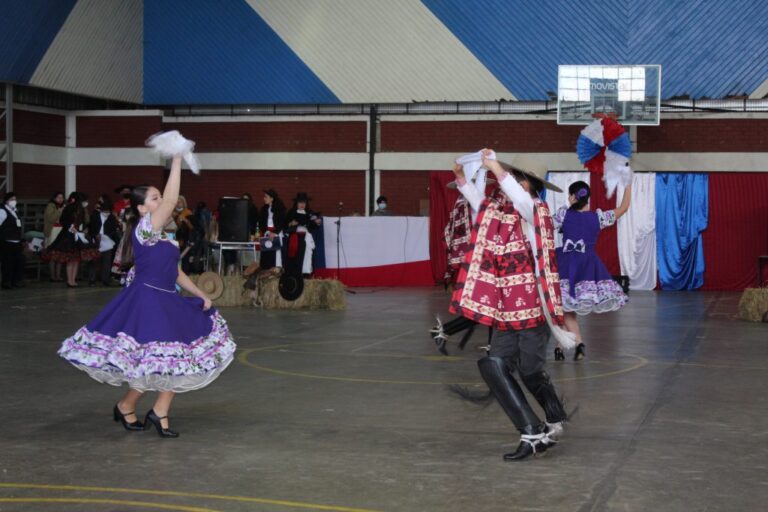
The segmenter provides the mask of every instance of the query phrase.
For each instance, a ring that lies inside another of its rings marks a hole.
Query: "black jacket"
[[[104,227],[104,234],[114,241],[117,244],[120,240],[120,226],[115,216],[111,214],[107,217]],[[102,221],[100,212],[94,211],[91,215],[88,230],[90,238],[96,240],[101,231]]]
[[[285,230],[287,225],[286,220],[286,209],[278,207],[273,209],[273,222],[277,233]],[[260,210],[259,215],[259,227],[262,232],[266,232],[267,228],[269,205],[263,205]]]

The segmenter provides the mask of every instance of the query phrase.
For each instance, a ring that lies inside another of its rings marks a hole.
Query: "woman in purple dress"
[[[161,437],[177,437],[178,433],[169,429],[168,414],[172,400],[176,393],[199,389],[211,383],[231,362],[236,348],[225,321],[211,305],[211,301],[178,267],[179,249],[162,231],[177,203],[180,185],[181,157],[175,156],[163,195],[153,186],[138,186],[131,193],[131,220],[124,236],[122,263],[134,266],[129,273],[129,284],[95,318],[62,344],[59,355],[98,381],[117,386],[127,383],[130,389],[113,408],[114,418],[128,430],[144,430],[154,426]],[[158,397],[142,423],[135,414],[137,402],[146,391],[158,391]],[[176,284],[196,297],[184,298],[175,291]]]
[[[585,358],[585,346],[582,339],[576,315],[585,315],[591,313],[602,313],[618,310],[627,302],[627,296],[614,280],[595,251],[595,247],[601,230],[614,224],[629,208],[631,187],[627,187],[620,206],[614,210],[604,211],[600,210],[590,211],[588,203],[590,195],[590,188],[584,181],[578,181],[570,185],[568,192],[570,208],[561,207],[553,218],[555,228],[560,228],[564,245],[556,250],[565,322],[567,329],[575,335],[578,343],[573,359],[577,361]],[[555,360],[566,359],[560,346],[555,348]]]

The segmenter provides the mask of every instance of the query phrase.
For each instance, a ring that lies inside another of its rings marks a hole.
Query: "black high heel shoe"
[[[554,350],[554,357],[556,361],[563,361],[565,360],[565,356],[563,351],[560,347],[556,347]]]
[[[150,429],[152,424],[157,430],[158,434],[162,437],[170,438],[174,438],[179,437],[179,433],[172,430],[168,429],[162,427],[161,420],[166,418],[168,416],[158,417],[154,411],[155,410],[150,410],[146,415],[143,428],[146,430]]]
[[[574,357],[574,361],[579,361],[585,358],[586,356],[584,343],[579,343],[576,348],[575,350]]]
[[[125,414],[121,412],[116,404],[113,410],[114,422],[121,422],[124,428],[129,431],[139,431],[144,430],[145,426],[141,422],[137,420],[129,423],[124,417],[135,413],[132,411]]]

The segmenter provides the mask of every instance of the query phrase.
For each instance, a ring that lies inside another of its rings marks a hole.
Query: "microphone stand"
[[[337,264],[336,277],[340,282],[340,244],[341,222],[341,214],[343,203],[340,202],[338,206],[338,217],[335,223],[337,227],[337,239],[336,243],[337,255]],[[344,286],[345,292],[352,294],[356,294],[357,292],[351,290]]]

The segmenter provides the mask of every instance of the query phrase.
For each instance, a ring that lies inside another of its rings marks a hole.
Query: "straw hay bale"
[[[768,288],[749,288],[744,290],[739,303],[739,318],[749,321],[755,322],[768,321],[767,314],[768,316]]]

